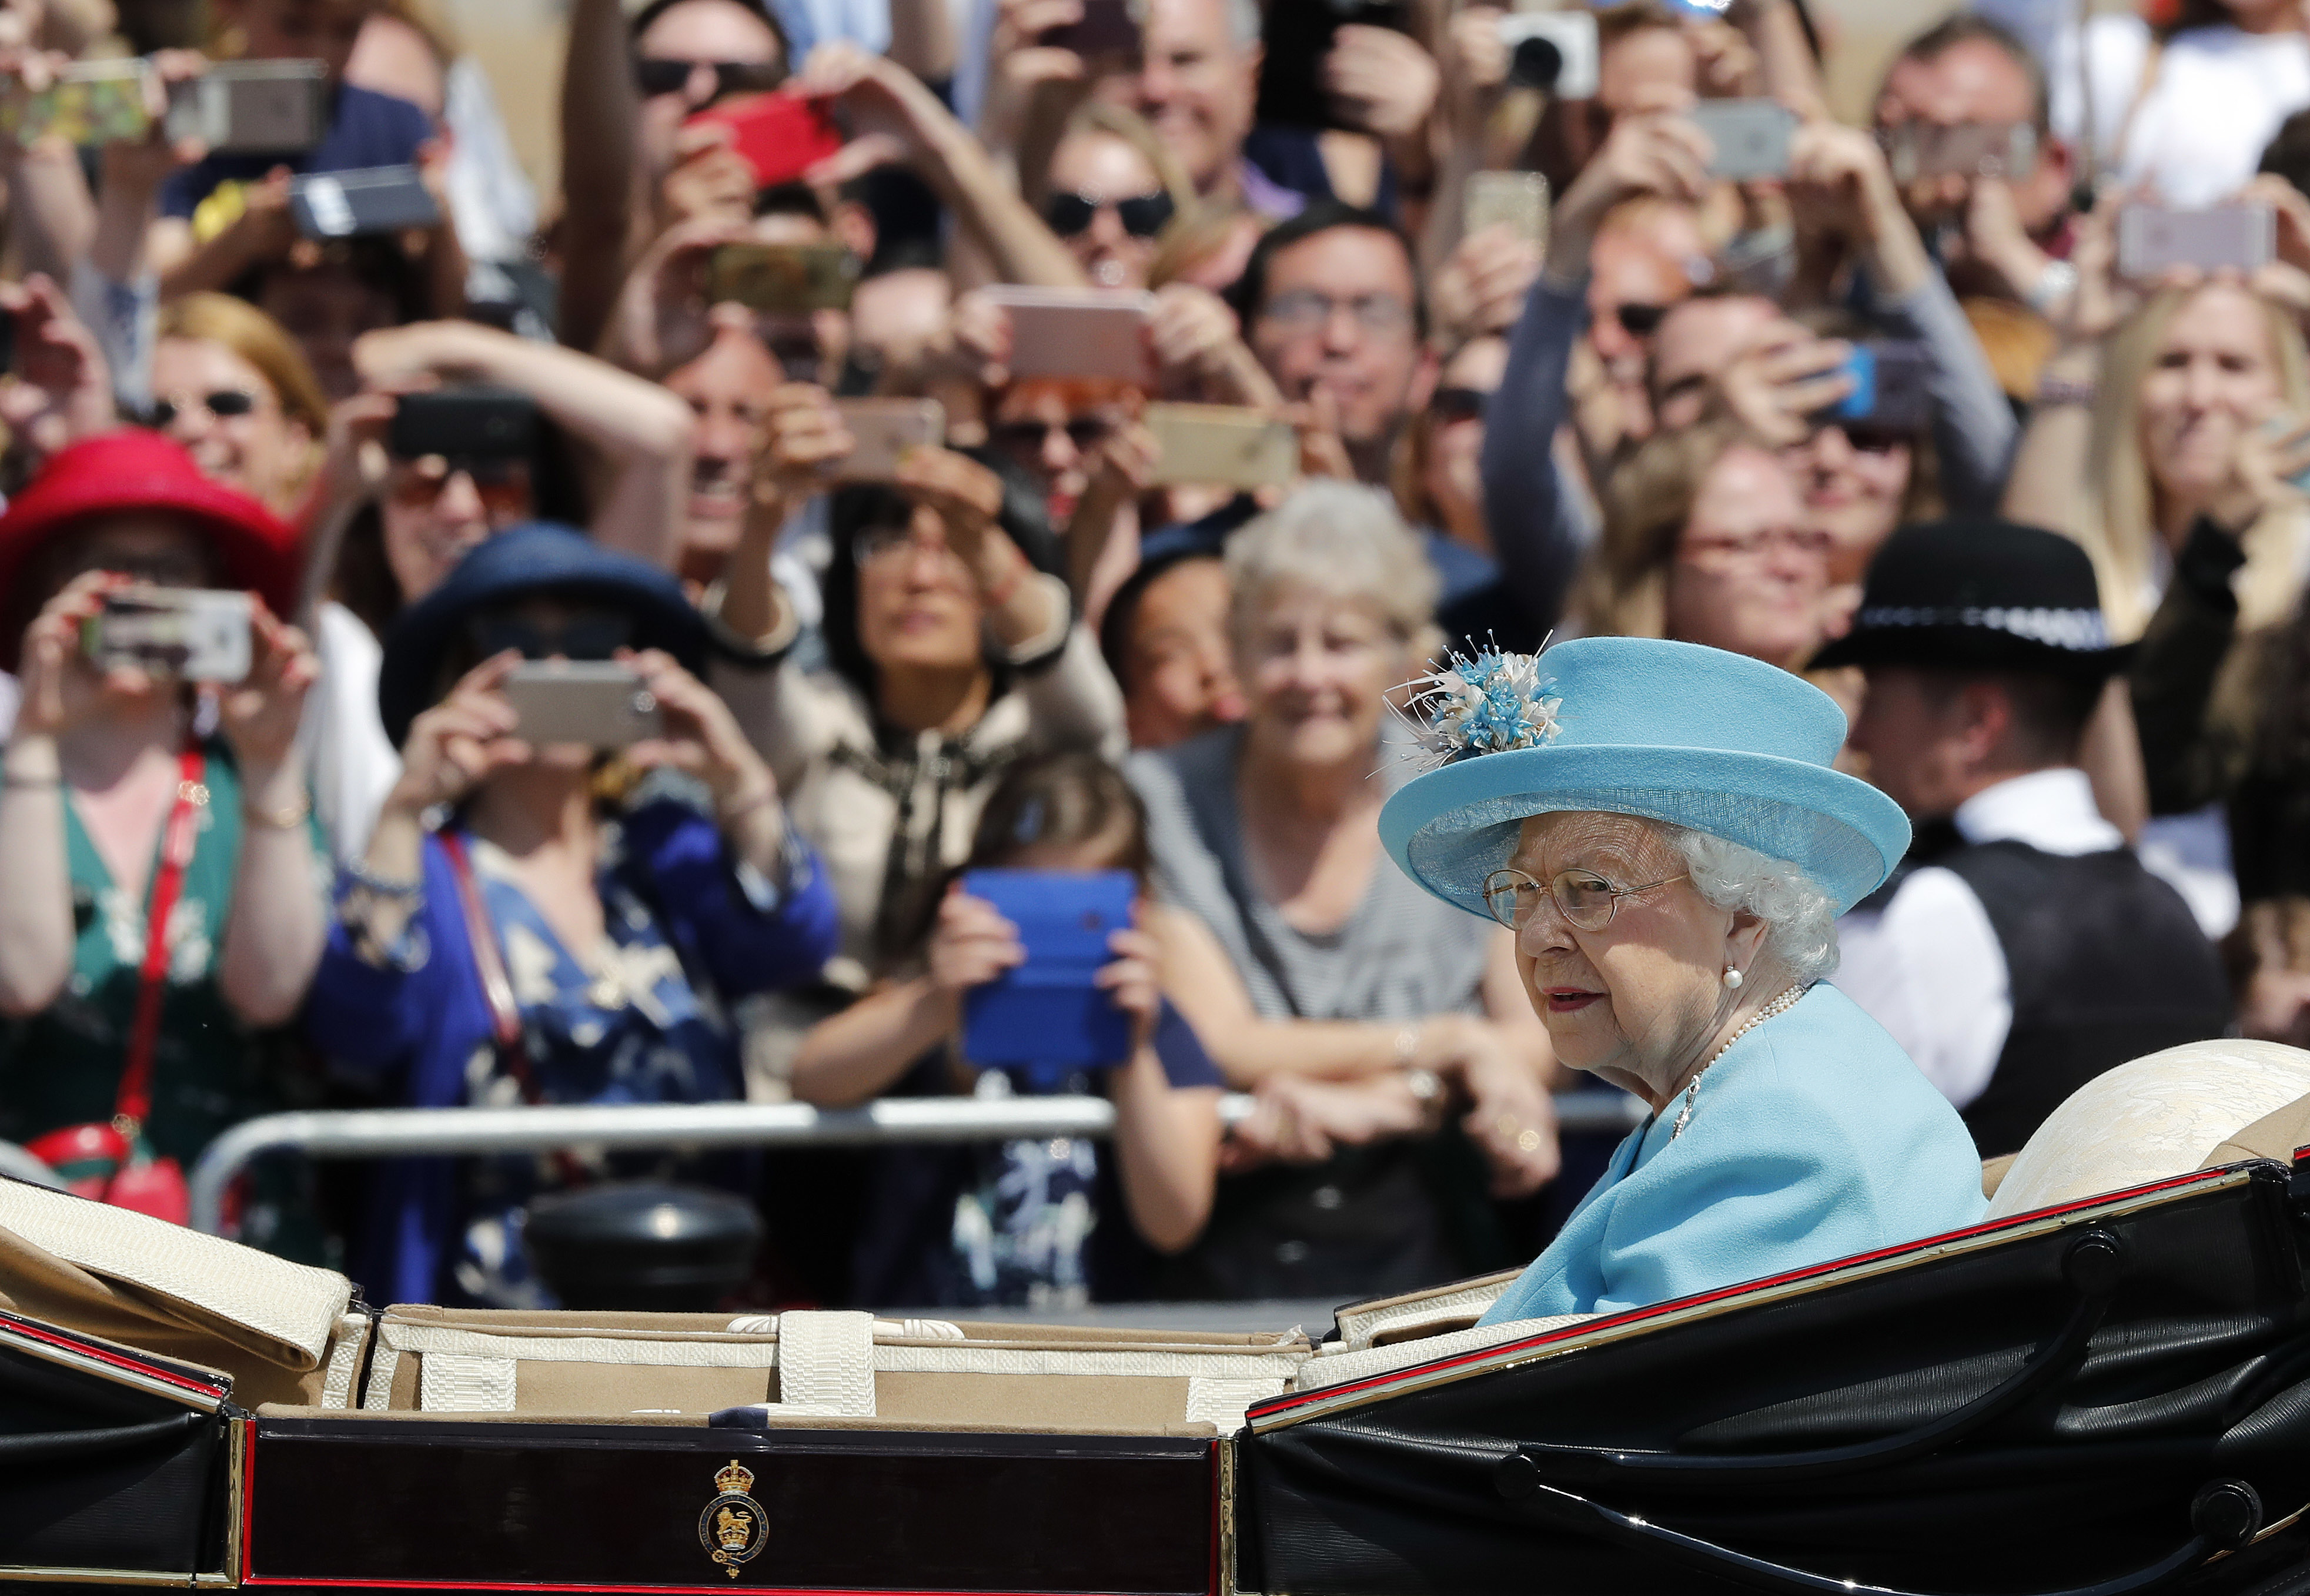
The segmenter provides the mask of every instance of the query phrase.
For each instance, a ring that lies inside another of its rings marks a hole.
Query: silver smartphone
[[[1788,174],[1792,140],[1799,123],[1795,114],[1776,100],[1764,99],[1701,100],[1693,106],[1688,115],[1708,138],[1715,150],[1708,169],[1710,175],[1725,180],[1739,181],[1780,178]]]
[[[165,127],[169,139],[198,138],[215,153],[296,153],[319,144],[329,126],[326,66],[318,60],[259,60],[219,64],[200,77],[173,87]]]
[[[2118,272],[2123,277],[2149,281],[2175,267],[2251,272],[2275,257],[2275,217],[2271,207],[2256,204],[2227,204],[2189,211],[2152,205],[2127,205],[2120,213],[2118,221]]]
[[[999,284],[982,290],[985,299],[1006,309],[1011,319],[1012,344],[1009,369],[1013,379],[1047,377],[1112,380],[1143,388],[1152,387],[1155,373],[1146,329],[1154,307],[1154,296],[1144,291],[1099,289],[1052,289]]]
[[[252,605],[247,592],[137,586],[117,590],[107,596],[102,612],[84,623],[81,636],[82,653],[100,669],[129,665],[187,681],[237,682],[247,679],[253,662]]]
[[[611,751],[663,734],[662,711],[638,672],[616,661],[525,661],[508,672],[500,689],[519,718],[514,734],[534,747],[560,744],[579,744]]]

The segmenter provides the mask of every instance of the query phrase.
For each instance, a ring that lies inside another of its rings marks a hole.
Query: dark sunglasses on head
[[[1140,238],[1154,238],[1172,218],[1174,208],[1170,195],[1159,189],[1152,193],[1111,200],[1103,200],[1075,193],[1055,192],[1046,200],[1043,218],[1060,238],[1075,238],[1090,228],[1099,210],[1111,204],[1126,232]]]
[[[203,395],[180,395],[174,397],[155,397],[146,413],[146,424],[155,429],[167,429],[187,408],[204,407],[213,417],[221,420],[252,414],[257,403],[256,395],[245,390],[220,389]]]
[[[611,612],[586,610],[570,614],[559,627],[545,626],[523,614],[484,612],[470,622],[470,634],[483,657],[491,657],[508,649],[517,650],[525,658],[537,660],[560,656],[574,661],[604,661],[630,642],[632,624],[629,617]]]
[[[1078,451],[1087,451],[1105,441],[1114,429],[1114,423],[1098,416],[1073,417],[1063,425],[1029,419],[997,423],[989,429],[992,441],[1008,452],[1038,454],[1051,431],[1064,431]]]
[[[693,72],[700,65],[709,66],[716,76],[716,98],[734,93],[771,90],[780,85],[786,75],[783,66],[773,63],[717,62],[704,63],[669,58],[637,57],[634,62],[636,86],[645,98],[681,92],[685,89]]]
[[[1663,305],[1625,302],[1617,307],[1616,317],[1620,325],[1631,336],[1640,338],[1649,337],[1656,332],[1670,308]]]
[[[1434,392],[1429,403],[1429,412],[1437,421],[1447,423],[1472,421],[1481,421],[1485,417],[1491,395],[1489,391],[1465,387],[1440,387]]]

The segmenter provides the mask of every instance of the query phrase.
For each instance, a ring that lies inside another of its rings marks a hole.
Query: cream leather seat
[[[1987,1218],[1994,1220],[2184,1174],[2204,1167],[2211,1156],[2248,1127],[2310,1095],[2310,1052],[2270,1042],[2221,1039],[2184,1045],[2127,1063],[2097,1077],[2072,1094],[2035,1132],[2007,1170],[1988,1206]],[[2241,1149],[2217,1162],[2252,1156]]]

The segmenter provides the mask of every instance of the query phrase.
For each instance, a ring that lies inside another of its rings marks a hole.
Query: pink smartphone
[[[1155,375],[1147,332],[1155,298],[1145,291],[1095,289],[1067,290],[996,285],[983,291],[987,299],[1008,311],[1012,328],[1010,373],[1014,379],[1043,377],[1117,381],[1144,389],[1152,387]]]

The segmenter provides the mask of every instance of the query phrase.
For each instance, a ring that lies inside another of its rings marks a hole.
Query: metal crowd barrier
[[[489,1154],[584,1147],[622,1149],[676,1147],[855,1147],[1054,1137],[1107,1138],[1116,1123],[1112,1104],[1099,1096],[1054,1096],[991,1099],[960,1097],[891,1098],[848,1110],[822,1110],[801,1104],[714,1104],[357,1110],[285,1113],[251,1119],[221,1134],[202,1155],[189,1176],[191,1226],[203,1233],[220,1234],[224,1195],[232,1180],[259,1155],[291,1149],[309,1158],[357,1158],[421,1155]],[[1556,1097],[1560,1130],[1623,1132],[1643,1119],[1643,1104],[1618,1091],[1585,1089]],[[1222,1119],[1230,1125],[1251,1112],[1252,1097],[1234,1093],[1221,1099]]]

